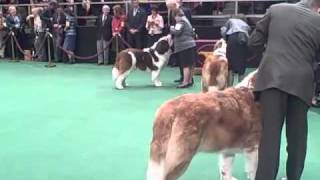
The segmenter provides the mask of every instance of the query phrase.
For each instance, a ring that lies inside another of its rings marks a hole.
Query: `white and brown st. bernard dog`
[[[138,49],[130,48],[122,51],[117,55],[115,65],[112,71],[113,80],[117,89],[123,89],[126,85],[125,81],[128,76],[130,72],[138,68],[143,71],[147,71],[151,72],[151,79],[156,87],[162,86],[162,82],[160,80],[160,72],[167,63],[172,52],[171,48],[172,46],[172,38],[170,34],[161,38],[151,47],[142,49]]]
[[[236,180],[232,175],[232,167],[234,154],[239,152],[245,154],[246,160],[246,172],[249,180],[254,180],[257,166],[258,152],[258,145],[260,138],[262,129],[259,105],[255,102],[252,88],[255,81],[255,72],[253,72],[242,81],[238,86],[229,88],[222,91],[210,91],[206,93],[186,94],[168,101],[159,108],[156,114],[153,129],[153,136],[150,149],[150,156],[147,173],[147,180],[177,180],[184,172],[187,168],[195,154],[199,152],[220,153],[220,180]]]
[[[202,70],[202,91],[205,92],[212,90],[222,90],[228,87],[228,61],[226,55],[226,51],[227,45],[224,39],[220,39],[220,40],[216,42],[213,53],[208,55],[203,55],[206,56],[204,64]]]

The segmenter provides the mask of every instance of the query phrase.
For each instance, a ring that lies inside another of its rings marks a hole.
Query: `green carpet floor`
[[[69,65],[59,64],[56,68],[46,69],[43,63],[27,62],[13,63],[6,61],[0,61],[0,180],[144,180],[147,165],[153,118],[157,107],[165,101],[175,96],[189,92],[196,92],[200,90],[199,82],[200,78],[196,77],[197,86],[187,90],[177,90],[171,81],[179,76],[177,70],[167,67],[162,74],[163,88],[154,88],[150,82],[150,75],[143,72],[135,72],[128,78],[129,88],[121,91],[115,90],[111,80],[111,67],[82,64]],[[309,146],[303,180],[316,180],[320,178],[319,144],[320,130],[320,111],[312,109],[309,114]],[[217,154],[198,154],[181,180],[218,180]],[[243,171],[243,159],[240,154],[235,163],[234,175],[241,180],[246,180]],[[285,149],[285,142],[283,139],[283,148],[281,160],[280,176],[284,175]]]

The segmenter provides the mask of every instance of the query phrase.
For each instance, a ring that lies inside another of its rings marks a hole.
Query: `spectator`
[[[5,21],[7,20],[5,19],[2,12],[0,10],[0,58],[4,58],[4,53],[6,45],[6,42],[4,42],[5,38],[7,35],[7,33],[5,29],[6,23]]]
[[[143,41],[144,29],[146,22],[146,13],[144,9],[140,8],[139,4],[139,0],[132,0],[132,6],[129,11],[128,14],[128,20],[127,24],[128,34],[128,41],[130,45],[134,48],[137,48],[142,49],[143,47]]]
[[[57,7],[58,9],[58,5],[57,1],[53,0],[51,1],[50,1],[47,8],[41,13],[40,17],[43,22],[43,28],[46,30],[50,30],[48,31],[52,32],[53,26],[53,17],[56,12]]]
[[[183,80],[181,84],[176,87],[179,88],[187,88],[193,85],[193,80],[192,75],[194,64],[196,57],[196,45],[195,41],[193,37],[193,28],[191,24],[184,14],[182,10],[181,9],[177,9],[172,12],[175,18],[176,24],[175,26],[171,26],[170,29],[170,33],[175,36],[174,37],[174,50],[176,54],[176,57],[179,62],[181,69],[183,69]]]
[[[97,32],[97,43],[98,61],[98,65],[103,65],[101,64],[107,65],[109,62],[109,48],[110,44],[109,42],[112,37],[112,18],[110,14],[110,8],[108,5],[104,5],[102,8],[102,15],[98,16],[98,18],[96,22]]]
[[[65,11],[66,19],[65,30],[65,37],[63,47],[68,52],[67,57],[68,55],[68,61],[70,64],[74,64],[75,63],[74,54],[76,43],[76,19],[74,15],[73,10],[70,8],[66,8]]]
[[[174,12],[180,9],[186,16],[185,16],[188,20],[192,27],[191,20],[191,10],[185,7],[181,7],[182,3],[182,1],[180,0],[167,0],[166,3],[167,7],[169,11],[169,20],[168,25],[171,26],[175,26],[176,23],[175,18],[173,12]],[[180,83],[182,82],[184,78],[183,75],[184,75],[183,70],[183,66],[180,65],[179,64],[179,60],[176,59],[178,59],[177,54],[174,54],[170,56],[169,65],[174,66],[172,67],[179,65],[179,70],[180,72],[180,78],[176,80],[173,81],[176,83]]]
[[[19,45],[21,44],[21,40],[20,42],[21,37],[20,37],[22,29],[22,21],[21,17],[17,15],[16,7],[14,6],[9,6],[9,14],[6,19],[6,25],[8,29],[14,33],[18,41]],[[11,54],[14,53],[20,58],[22,57],[21,53],[22,52],[18,53],[15,45],[15,49],[12,50],[14,51],[13,53],[11,48]],[[11,43],[10,41],[9,43]]]
[[[250,27],[247,23],[244,15],[240,15],[232,17],[226,23],[221,29],[221,33],[222,37],[226,40],[228,45],[227,48],[227,54],[229,69],[229,83],[228,81],[229,86],[233,86],[234,76],[236,73],[238,76],[238,82],[239,82],[243,79],[246,68],[246,61],[248,57],[249,52],[247,42],[248,44],[248,39],[249,35]]]
[[[43,27],[43,23],[41,19],[40,20],[40,16],[42,9],[43,8],[33,8],[32,10],[32,14],[26,17],[27,21],[33,21],[33,25],[35,34],[35,38],[34,45],[36,54],[38,54],[37,59],[39,61],[43,61],[47,60],[46,44],[44,43],[46,40],[46,33]]]
[[[112,33],[115,38],[116,36],[116,38],[112,43],[112,48],[114,51],[115,52],[123,50],[125,48],[123,43],[120,41],[118,37],[120,36],[123,37],[125,24],[125,18],[123,10],[120,5],[117,5],[113,6],[113,13],[114,15],[112,21]]]
[[[157,8],[153,7],[151,11],[151,15],[149,15],[147,19],[146,28],[148,32],[148,43],[147,47],[149,47],[153,45],[161,36],[162,34],[162,30],[164,27],[164,22],[163,18],[158,12]]]
[[[62,8],[58,8],[56,11],[56,12],[53,17],[53,37],[54,43],[53,41],[54,51],[54,57],[56,62],[61,62],[63,58],[63,53],[61,49],[59,48],[62,46],[64,38],[64,34],[63,30],[66,23],[66,17]]]
[[[112,21],[112,30],[113,36],[124,34],[123,33],[125,25],[125,17],[123,11],[123,10],[120,5],[116,5],[114,6],[113,7],[113,13],[114,15]]]

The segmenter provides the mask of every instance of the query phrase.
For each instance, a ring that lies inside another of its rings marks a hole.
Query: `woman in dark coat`
[[[239,15],[233,17],[229,19],[226,23],[221,29],[221,34],[223,38],[227,41],[227,55],[229,67],[229,86],[232,86],[233,84],[234,79],[234,75],[238,74],[238,80],[239,82],[243,79],[246,68],[246,62],[248,55],[248,46],[247,44],[249,35],[250,27],[247,23],[244,15]]]

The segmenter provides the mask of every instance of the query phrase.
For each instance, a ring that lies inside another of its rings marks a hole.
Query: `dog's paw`
[[[153,84],[157,87],[161,87],[162,86],[162,82],[158,81],[160,82],[156,82]]]
[[[115,88],[119,90],[121,90],[125,88],[122,86],[116,86]]]

